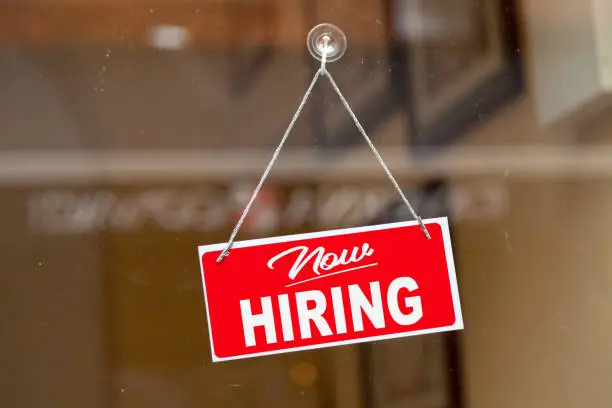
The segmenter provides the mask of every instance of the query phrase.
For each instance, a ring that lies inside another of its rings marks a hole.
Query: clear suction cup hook
[[[346,37],[341,29],[331,24],[324,23],[316,26],[309,32],[307,39],[307,44],[309,52],[316,60],[321,61],[324,53],[327,52],[326,62],[334,62],[341,58],[344,54],[347,48],[347,42]]]

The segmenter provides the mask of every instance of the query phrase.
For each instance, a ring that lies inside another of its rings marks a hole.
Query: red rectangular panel
[[[427,240],[416,221],[235,242],[229,254],[220,264],[217,259],[226,244],[200,246],[199,250],[213,361],[219,361],[438,332],[463,329],[463,325],[447,218],[425,220],[431,239]]]

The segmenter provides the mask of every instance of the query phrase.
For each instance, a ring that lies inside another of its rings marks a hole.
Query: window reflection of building
[[[453,406],[450,396],[448,351],[445,335],[429,335],[372,344],[370,357],[374,376],[374,398],[376,402],[376,407],[385,408],[408,406],[419,408],[425,408],[436,407],[445,408]]]
[[[426,92],[433,95],[444,90],[458,80],[485,56],[491,41],[487,21],[487,11],[483,3],[470,0],[453,1],[452,8],[448,1],[440,0],[435,1],[427,0],[422,3],[422,13],[436,15],[441,28],[438,35],[427,38],[421,43],[421,52],[424,52],[426,76]]]

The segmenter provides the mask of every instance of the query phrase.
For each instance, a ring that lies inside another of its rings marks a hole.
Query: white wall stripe
[[[242,177],[257,179],[269,158],[270,150],[253,150],[151,151],[108,151],[102,152],[80,151],[0,151],[0,185],[68,183],[171,181],[227,181]],[[397,178],[404,180],[419,177],[449,176],[454,178],[492,176],[516,179],[550,178],[557,179],[612,178],[612,147],[588,147],[574,148],[552,147],[488,147],[454,148],[436,156],[434,160],[410,161],[410,156],[402,146],[394,149],[381,149],[381,154]],[[281,156],[270,177],[278,181],[379,181],[387,176],[380,171],[379,164],[365,150],[334,158],[325,158],[311,149],[297,150],[287,150]]]

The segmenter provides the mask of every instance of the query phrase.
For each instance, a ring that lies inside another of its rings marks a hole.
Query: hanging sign
[[[463,325],[447,218],[437,218],[424,221],[431,238],[425,239],[418,222],[408,222],[235,242],[226,258],[220,264],[217,260],[227,244],[200,246],[199,251],[213,362],[431,333],[462,329]]]

